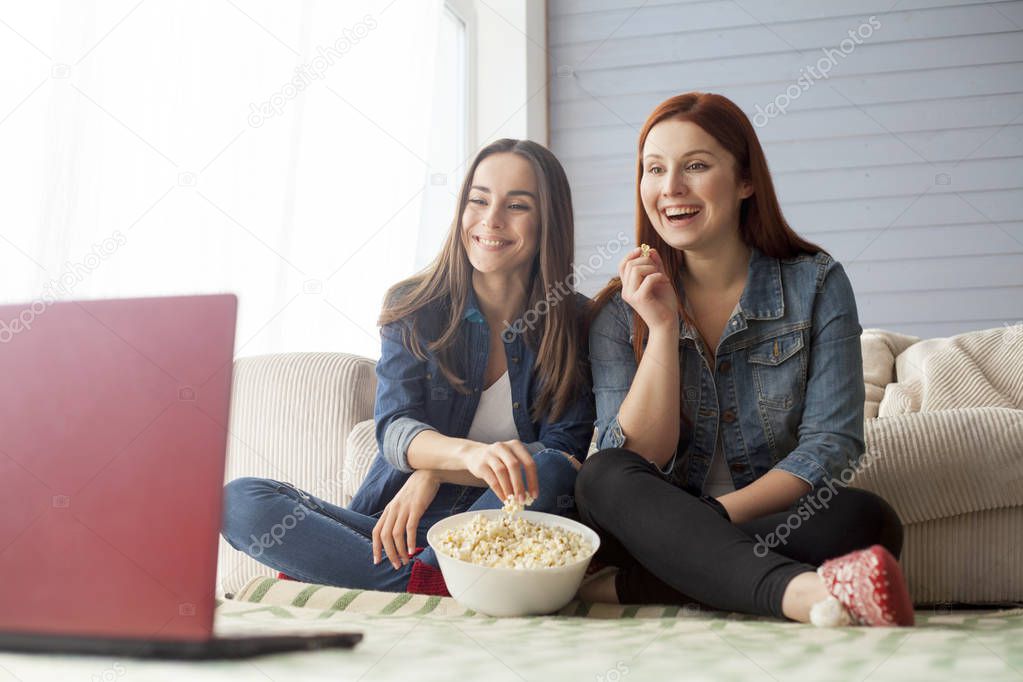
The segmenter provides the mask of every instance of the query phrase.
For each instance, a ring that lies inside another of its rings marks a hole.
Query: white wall
[[[566,167],[573,189],[577,220],[577,262],[586,260],[622,230],[632,239],[634,152],[639,128],[656,103],[690,89],[717,92],[735,100],[757,124],[786,217],[798,232],[827,249],[844,264],[856,289],[861,323],[928,337],[1023,322],[1023,3],[937,0],[863,0],[859,2],[772,1],[550,0],[551,146]],[[606,259],[600,273],[580,285],[590,295],[615,273],[616,260]],[[826,50],[832,50],[828,77],[808,75]],[[784,114],[766,108],[790,88],[793,95]]]

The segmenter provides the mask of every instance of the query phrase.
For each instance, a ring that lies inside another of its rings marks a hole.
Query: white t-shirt
[[[721,435],[719,431],[717,444],[706,479],[704,483],[702,493],[717,498],[736,489],[723,451]]]
[[[467,436],[469,440],[486,443],[519,439],[519,435],[514,422],[510,378],[507,370],[494,384],[482,392]]]

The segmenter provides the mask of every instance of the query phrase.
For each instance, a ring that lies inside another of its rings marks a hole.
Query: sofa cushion
[[[866,398],[864,415],[867,419],[877,417],[879,405],[884,395],[886,386],[896,380],[896,357],[906,349],[920,340],[918,337],[910,336],[875,328],[868,328],[861,335],[861,344]]]
[[[992,407],[980,407],[916,413],[866,421],[865,426],[866,451],[850,484],[876,492],[891,504],[905,524],[915,523],[988,510],[1023,506],[1023,410]]]
[[[1010,326],[965,333],[945,339],[931,339],[912,345],[896,358],[897,382],[889,385],[879,408],[879,416],[883,417],[910,412],[923,412],[976,407],[1000,407],[1023,410],[1023,337],[1015,327]]]
[[[365,478],[374,459],[378,453],[378,446],[375,435],[375,424],[373,418],[357,423],[347,438],[346,449],[347,453],[343,464],[344,474],[343,478],[344,482],[341,506],[345,506],[349,504]]]

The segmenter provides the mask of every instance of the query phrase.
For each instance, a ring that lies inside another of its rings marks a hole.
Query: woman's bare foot
[[[826,599],[830,596],[823,581],[815,572],[808,571],[798,575],[790,581],[783,596],[782,609],[785,616],[792,620],[805,623],[810,622],[810,611],[813,605]]]
[[[581,600],[590,603],[608,603],[619,604],[615,586],[615,579],[619,568],[612,566],[608,566],[587,577],[577,592],[576,597]]]

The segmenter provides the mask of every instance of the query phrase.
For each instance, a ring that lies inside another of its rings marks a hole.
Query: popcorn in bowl
[[[509,496],[505,501],[504,512],[499,519],[488,518],[481,514],[476,514],[467,525],[447,530],[440,539],[439,548],[445,553],[462,561],[488,567],[524,569],[552,568],[570,565],[591,556],[595,549],[580,534],[563,528],[536,523],[517,516],[517,512],[522,510],[524,504]],[[527,496],[526,505],[534,501]]]
[[[434,549],[449,592],[460,604],[479,613],[499,617],[510,617],[554,613],[570,602],[579,588],[590,560],[600,546],[600,538],[594,530],[575,520],[550,513],[529,510],[506,512],[501,509],[486,509],[455,514],[435,523],[428,532],[428,542]],[[510,508],[520,507],[512,501]]]

